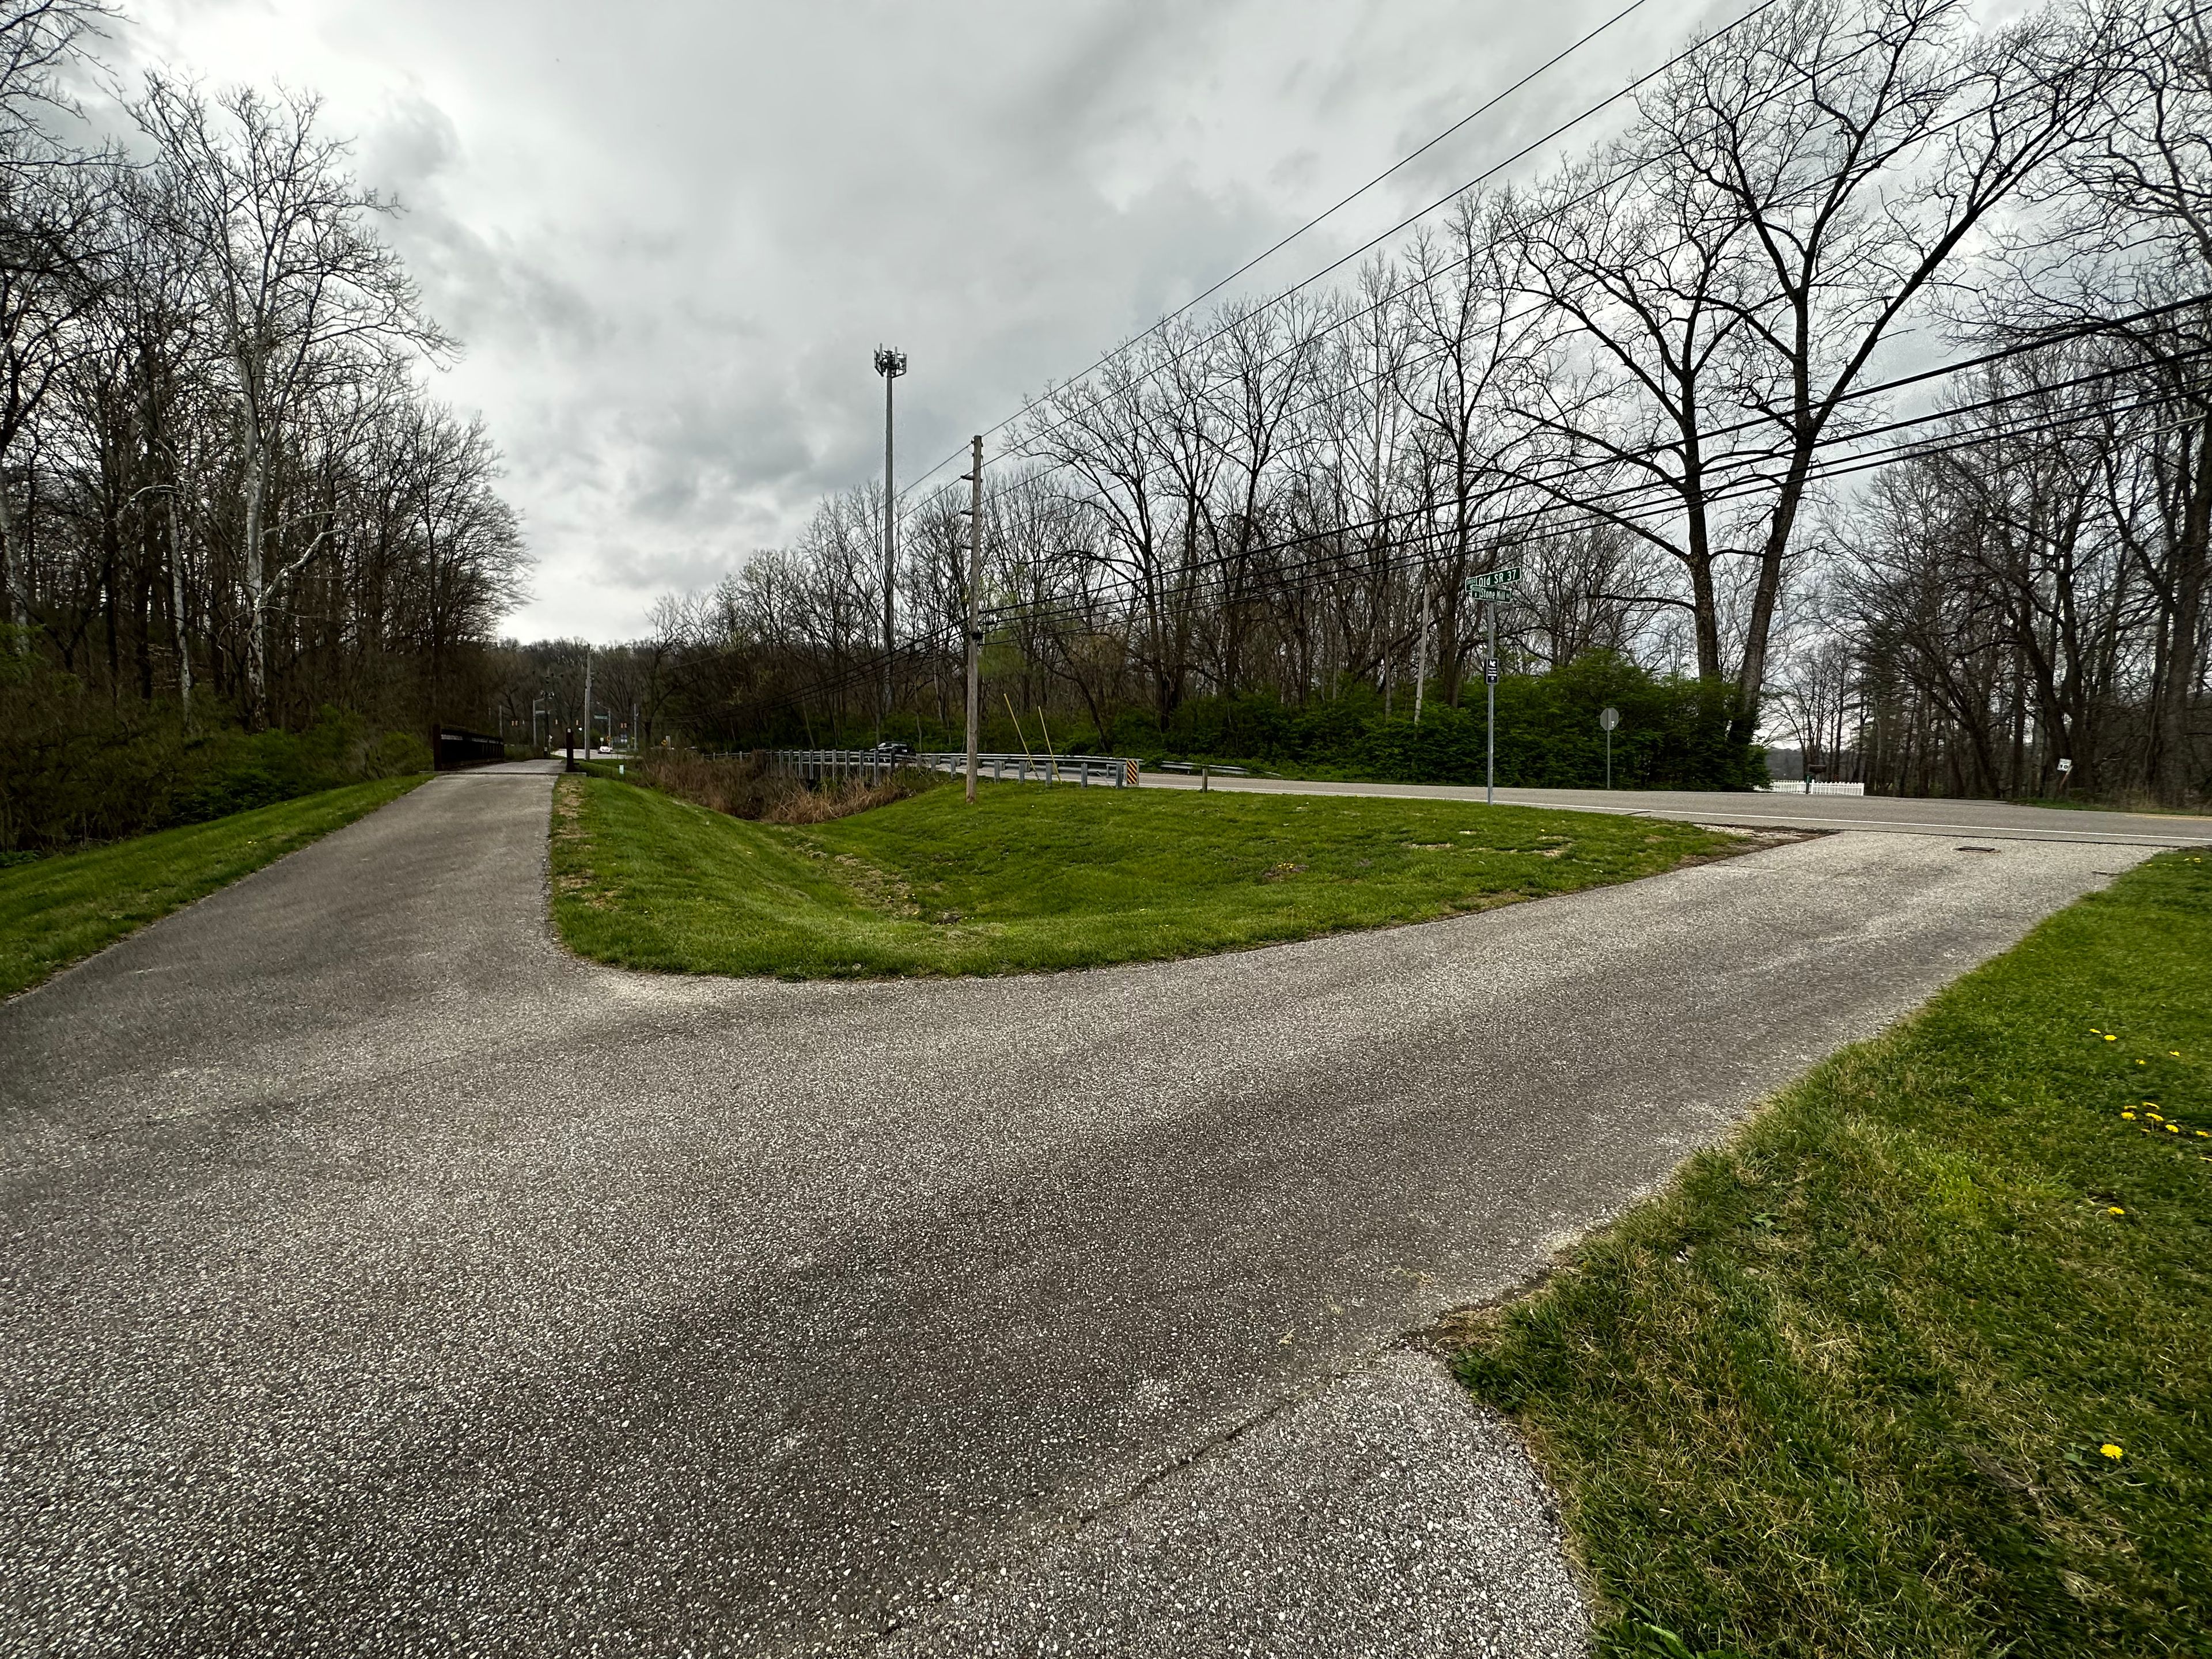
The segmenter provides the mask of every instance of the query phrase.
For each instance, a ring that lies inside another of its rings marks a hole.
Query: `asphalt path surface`
[[[2006,801],[1805,795],[1782,785],[1771,792],[1727,792],[1501,788],[1495,792],[1498,803],[1652,817],[1732,826],[1819,830],[1864,830],[1888,833],[2169,848],[2212,843],[2212,817],[2036,806]],[[1482,786],[1340,782],[1233,775],[1206,780],[1211,789],[1278,793],[1328,794],[1482,801]],[[1146,773],[1141,781],[1147,787],[1200,788],[1200,779],[1182,774]]]
[[[548,775],[501,769],[442,778],[0,1007],[0,1650],[21,1654],[1577,1653],[1587,1624],[1545,1492],[1505,1426],[1472,1409],[1413,1338],[1449,1310],[1504,1293],[1820,1054],[1877,1029],[2149,848],[1856,833],[1802,841],[1635,884],[1455,920],[1209,958],[1055,976],[845,985],[630,975],[568,958],[544,920]]]

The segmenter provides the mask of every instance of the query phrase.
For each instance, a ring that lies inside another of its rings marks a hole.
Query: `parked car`
[[[889,756],[911,756],[915,752],[911,746],[902,742],[893,740],[886,740],[875,746],[874,753]]]

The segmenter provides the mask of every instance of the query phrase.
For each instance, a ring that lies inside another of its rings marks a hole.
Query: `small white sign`
[[[2057,761],[2057,770],[2062,774],[2070,773],[2074,766],[2074,763],[2070,758],[2062,757]]]
[[[1602,710],[1599,717],[1599,723],[1602,729],[1609,732],[1616,729],[1620,722],[1620,711],[1615,708],[1608,707]]]

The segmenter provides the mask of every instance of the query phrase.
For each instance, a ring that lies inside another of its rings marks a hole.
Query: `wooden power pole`
[[[982,437],[974,436],[971,447],[971,494],[967,633],[967,681],[965,799],[970,805],[975,802],[977,791],[980,702],[980,652],[983,636],[980,622],[980,597],[983,530],[981,516]]]

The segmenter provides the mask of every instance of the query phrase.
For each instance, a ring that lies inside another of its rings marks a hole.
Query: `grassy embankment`
[[[0,996],[13,995],[137,929],[383,805],[422,781],[418,775],[353,784],[234,815],[103,846],[0,867]]]
[[[1817,1656],[2212,1655],[2212,863],[2179,854],[2154,861],[2046,922],[2016,950],[1964,978],[1902,1029],[1828,1060],[1763,1112],[1729,1146],[1692,1158],[1669,1191],[1577,1249],[1543,1290],[1505,1311],[1474,1317],[1460,1367],[1473,1389],[1520,1421],[1565,1498],[1577,1549],[1610,1607],[1601,1652]]]
[[[733,819],[646,788],[601,778],[565,778],[556,793],[552,856],[555,921],[571,949],[619,965],[665,970],[807,977],[1039,971],[1194,955],[1431,918],[1644,876],[1740,848],[1739,839],[1690,826],[1633,818],[1445,803],[985,785],[973,810],[949,787],[830,823],[793,828]]]

